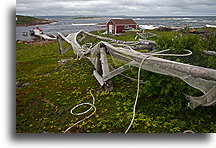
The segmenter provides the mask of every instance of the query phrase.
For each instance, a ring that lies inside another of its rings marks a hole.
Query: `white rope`
[[[64,133],[65,133],[78,124],[83,121],[87,119],[93,115],[96,111],[96,107],[94,106],[95,100],[95,99],[92,93],[91,94],[91,90],[90,93],[93,99],[93,103],[82,103],[75,106],[71,109],[70,113],[73,115],[81,115],[85,114],[91,110],[93,107],[94,109],[94,110],[91,114],[80,120],[65,130]],[[79,107],[84,105],[88,105],[91,106],[89,109],[83,112],[75,113],[72,111]]]
[[[136,97],[133,109],[133,116],[130,124],[125,132],[126,134],[128,132],[132,124],[133,124],[136,112],[136,107],[139,95],[140,83],[140,75],[142,63],[150,56],[147,56],[143,58],[139,66],[138,75],[137,91]]]
[[[160,53],[164,52],[172,50],[175,50],[173,49],[167,49],[157,52],[145,53],[146,55],[157,56],[157,55],[160,56],[176,56],[177,57],[188,56],[192,54],[192,51],[185,49],[182,50],[189,52],[186,54],[162,54]]]
[[[187,130],[182,133],[195,133],[195,132],[191,130]]]
[[[158,36],[157,35],[149,32],[145,33],[137,33],[137,37],[139,34],[140,37],[144,39],[149,38],[154,36]],[[144,34],[148,36],[143,36]],[[151,35],[148,35],[149,34]]]
[[[168,51],[172,49],[167,49],[162,51],[150,53],[144,54],[146,55],[142,60],[139,66],[138,74],[138,78],[137,89],[136,97],[133,109],[133,114],[132,119],[125,133],[127,133],[131,127],[134,121],[136,112],[136,107],[139,95],[140,87],[140,74],[142,65],[145,60],[150,56],[158,56],[156,55],[163,56],[187,56],[192,54],[193,53],[189,50],[183,49],[188,52],[190,53],[184,54],[162,54],[162,52]],[[82,103],[75,106],[71,109],[71,113],[72,115],[76,114],[72,111],[75,109],[79,107],[85,105],[87,105],[92,106],[89,109],[83,112],[78,113],[75,115],[82,115],[88,112],[93,108],[94,108],[94,111],[92,113],[81,120],[80,120],[74,124],[64,131],[64,133],[65,133],[78,124],[86,119],[87,119],[93,115],[96,111],[96,107],[94,105],[95,99],[91,92],[90,90],[90,92],[93,98],[93,103]],[[126,42],[122,42],[125,44],[121,44],[119,45],[129,47],[129,49],[133,51],[133,50],[129,45],[125,45]],[[89,48],[88,49],[88,50],[92,48],[93,45],[91,43]],[[77,55],[77,60],[78,58],[78,53]],[[82,46],[82,47],[83,48],[85,45]],[[80,58],[81,59],[82,55]],[[86,45],[88,45],[87,43]]]
[[[133,109],[133,114],[132,119],[130,124],[125,132],[126,133],[128,132],[132,125],[133,124],[136,112],[136,107],[139,95],[140,79],[140,74],[142,65],[145,60],[150,56],[154,55],[169,56],[187,56],[192,54],[193,53],[189,50],[184,49],[184,50],[190,52],[187,54],[160,54],[163,52],[168,51],[171,49],[167,49],[165,50],[153,53],[151,53],[147,54],[147,56],[143,58],[139,66],[138,75],[137,91],[136,97]]]

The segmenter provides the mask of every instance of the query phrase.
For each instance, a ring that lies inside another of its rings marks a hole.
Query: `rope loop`
[[[78,121],[74,124],[65,130],[64,133],[65,133],[78,124],[83,121],[91,117],[96,111],[96,107],[94,106],[95,100],[95,99],[92,93],[91,94],[91,90],[90,93],[93,99],[93,103],[82,103],[75,106],[71,109],[70,113],[73,115],[81,115],[85,114],[91,110],[93,107],[94,110],[91,114]],[[87,105],[91,106],[89,109],[83,112],[76,113],[72,112],[77,108],[81,106],[84,106],[82,105]]]

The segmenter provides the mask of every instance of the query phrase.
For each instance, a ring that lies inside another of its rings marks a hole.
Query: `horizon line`
[[[178,17],[184,16],[188,16],[192,17],[199,16],[210,16],[214,17],[212,16],[216,17],[215,13],[214,15],[142,15],[144,16],[140,15],[27,15],[21,14],[17,14],[15,15],[30,16],[34,17],[41,16],[60,16],[64,17],[64,16],[79,17],[173,17],[180,16]]]

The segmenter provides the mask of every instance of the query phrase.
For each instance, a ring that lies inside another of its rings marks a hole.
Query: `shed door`
[[[114,25],[109,25],[109,34],[112,34],[112,30],[114,29],[113,26]]]

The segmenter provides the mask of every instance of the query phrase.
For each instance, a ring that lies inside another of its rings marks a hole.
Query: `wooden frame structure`
[[[64,53],[70,49],[70,47],[64,49],[61,42],[63,40],[70,44],[74,51],[77,56],[81,57],[85,56],[91,61],[95,68],[93,72],[94,77],[96,78],[100,85],[106,87],[108,90],[110,87],[110,80],[114,77],[120,74],[126,70],[131,66],[140,67],[143,69],[153,72],[172,76],[177,77],[181,79],[190,85],[202,91],[205,94],[199,98],[189,96],[190,100],[202,98],[202,103],[198,103],[195,101],[194,107],[201,105],[206,106],[211,105],[215,103],[215,93],[216,87],[215,89],[216,81],[216,70],[197,66],[182,63],[159,58],[154,56],[144,54],[130,49],[115,47],[108,43],[102,41],[100,42],[92,48],[86,50],[82,48],[77,41],[77,35],[86,33],[86,34],[106,40],[113,41],[113,39],[102,37],[81,31],[70,34],[65,38],[61,33],[58,33],[58,42],[60,54]],[[108,53],[114,57],[121,60],[126,61],[124,62],[128,63],[120,67],[111,71],[108,63],[107,56]],[[140,64],[145,57],[145,62],[143,62],[141,66]],[[119,40],[115,42],[120,42]],[[166,71],[171,71],[170,73]]]

